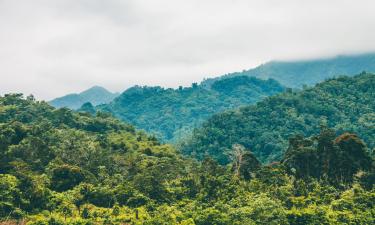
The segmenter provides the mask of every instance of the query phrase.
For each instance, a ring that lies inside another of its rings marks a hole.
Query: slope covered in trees
[[[345,75],[352,76],[361,73],[362,71],[375,72],[375,53],[370,53],[366,54],[339,56],[331,58],[324,58],[309,60],[287,61],[272,61],[261,65],[255,68],[241,72],[233,73],[228,74],[222,77],[207,80],[204,85],[208,86],[218,79],[237,76],[251,76],[263,79],[271,78],[276,80],[286,87],[301,88],[305,85],[311,86],[330,78],[340,75]]]
[[[288,137],[293,134],[300,133],[309,136],[318,133],[321,125],[327,125],[336,129],[338,133],[348,131],[357,133],[364,139],[370,148],[375,148],[375,75],[363,73],[354,77],[343,77],[326,81],[315,86],[298,92],[288,91],[278,95],[267,98],[253,106],[249,106],[215,115],[203,124],[201,128],[195,130],[192,137],[183,143],[181,149],[186,154],[193,155],[201,159],[209,155],[223,163],[227,163],[229,159],[226,152],[233,144],[240,144],[253,151],[256,156],[263,162],[269,162],[280,159],[288,143]]]
[[[356,134],[346,133],[337,137],[332,129],[323,128],[318,135],[307,138],[296,136],[290,138],[286,153],[281,162],[270,165],[261,165],[254,155],[236,143],[228,153],[232,162],[226,166],[221,166],[215,161],[208,158],[200,162],[183,157],[170,146],[159,144],[157,140],[103,113],[95,115],[73,112],[67,109],[56,109],[43,102],[36,102],[32,96],[25,98],[14,94],[0,98],[0,220],[8,224],[24,221],[29,225],[108,224],[178,224],[182,225],[299,224],[374,224],[375,193],[374,184],[374,159],[370,156],[365,144]]]
[[[112,208],[115,204],[137,207],[148,202],[153,198],[164,201],[165,188],[161,186],[165,180],[184,175],[181,165],[182,159],[171,147],[159,144],[155,138],[137,131],[132,127],[102,113],[98,113],[95,117],[85,113],[76,113],[66,108],[56,109],[44,102],[37,102],[31,97],[25,99],[20,95],[11,94],[0,98],[0,218],[16,218],[23,217],[28,213],[34,213],[46,210],[59,212],[65,217],[72,216],[73,209],[80,211],[83,204],[89,204],[82,213],[87,212],[92,206]]]
[[[244,76],[241,76],[233,78],[225,79],[215,82],[210,88],[205,88],[201,85],[193,84],[191,88],[167,89],[159,87],[137,87],[130,88],[109,104],[97,107],[98,109],[110,112],[118,118],[134,125],[138,128],[143,129],[154,134],[164,141],[172,141],[189,133],[191,130],[213,114],[229,109],[254,103],[267,96],[273,95],[284,90],[282,86],[274,80],[261,80]]]
[[[89,102],[95,106],[101,104],[109,103],[111,101],[120,94],[116,93],[112,93],[105,89],[105,88],[97,86],[95,86],[91,88],[78,94],[69,94],[65,96],[54,99],[49,102],[52,106],[59,108],[66,107],[72,109],[76,109],[80,108],[83,104]]]

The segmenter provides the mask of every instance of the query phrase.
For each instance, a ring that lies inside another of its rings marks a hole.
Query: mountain
[[[204,80],[200,85],[195,83],[191,88],[167,89],[159,87],[144,87],[136,86],[127,90],[123,94],[112,93],[100,87],[95,87],[78,94],[72,94],[52,100],[50,104],[56,107],[66,107],[77,110],[95,112],[88,104],[80,109],[83,104],[89,102],[95,107],[102,104],[107,104],[96,108],[111,113],[122,120],[133,124],[137,127],[152,133],[162,140],[174,142],[190,133],[192,128],[196,127],[212,115],[221,111],[255,103],[262,98],[282,91],[281,86],[300,89],[306,86],[311,86],[330,78],[341,75],[347,75],[352,76],[363,71],[375,71],[375,53],[340,56],[331,58],[293,61],[272,61],[246,71],[228,74],[217,78]],[[266,79],[271,79],[267,84]],[[266,85],[271,85],[268,90]]]
[[[287,146],[289,137],[294,134],[300,133],[308,136],[317,134],[322,126],[328,126],[334,128],[340,133],[347,131],[359,134],[367,143],[370,148],[375,148],[375,74],[363,73],[353,77],[342,77],[322,82],[314,87],[295,92],[290,89],[286,92],[275,96],[269,97],[252,106],[242,107],[238,109],[217,114],[212,117],[199,128],[194,131],[192,137],[181,144],[181,149],[184,153],[201,159],[208,155],[223,163],[228,163],[229,159],[226,153],[234,144],[240,144],[251,150],[257,158],[264,162],[270,162],[279,160]]]
[[[137,86],[129,89],[113,100],[111,103],[97,107],[97,109],[109,112],[122,120],[130,123],[155,135],[163,141],[173,141],[187,134],[195,127],[214,114],[225,110],[255,103],[263,98],[283,91],[284,89],[279,83],[272,79],[265,80],[244,76],[234,77],[220,80],[213,83],[210,88],[206,88],[201,85],[195,84],[191,87],[187,88],[171,89],[166,89],[159,87],[141,87]]]
[[[244,72],[231,73],[218,78],[209,79],[205,81],[204,85],[209,86],[216,80],[235,76],[252,76],[264,79],[272,78],[278,81],[284,86],[294,88],[301,88],[305,85],[312,86],[329,78],[333,78],[336,76],[345,75],[352,76],[361,73],[362,71],[375,72],[375,53],[366,53],[368,54],[349,55],[345,55],[329,58],[325,58],[310,60],[284,61],[272,61],[261,65],[253,69],[242,71]]]
[[[262,165],[253,154],[240,145],[234,145],[230,152],[231,164],[224,166],[209,158],[202,161],[196,161],[182,155],[171,146],[160,144],[155,138],[137,130],[105,113],[98,112],[95,116],[88,113],[79,113],[66,108],[57,109],[44,102],[36,101],[32,96],[25,98],[20,94],[10,94],[0,98],[0,224],[56,225],[87,224],[121,224],[148,225],[165,224],[188,225],[225,225],[258,224],[262,225],[319,224],[374,224],[375,194],[375,162],[362,139],[355,134],[347,133],[337,136],[333,129],[323,128],[317,136],[305,138],[301,136],[292,137],[279,164]],[[364,84],[373,78],[364,76],[360,78],[336,81],[331,84],[356,81],[350,88],[363,92],[372,87]],[[367,98],[354,100],[364,103],[370,103]],[[332,86],[328,91],[337,92]]]
[[[49,102],[52,106],[59,108],[66,107],[72,109],[77,109],[81,107],[84,103],[89,102],[93,104],[93,105],[97,105],[107,103],[111,101],[120,94],[116,93],[112,93],[105,89],[105,88],[97,86],[95,86],[91,88],[78,94],[69,94],[65,96],[57,98]]]
[[[40,102],[31,97],[25,98],[20,94],[10,94],[0,98],[0,223],[10,218],[20,218],[25,217],[29,214],[49,210],[58,213],[59,209],[72,210],[84,204],[93,204],[99,207],[112,207],[116,204],[125,205],[135,208],[163,197],[157,195],[161,189],[161,184],[168,180],[174,179],[177,173],[184,176],[180,168],[189,163],[182,163],[182,156],[169,146],[162,145],[154,138],[134,129],[131,125],[126,124],[106,114],[99,113],[95,116],[85,113],[79,113],[66,108],[56,109],[45,102]],[[66,222],[60,223],[55,222],[50,224],[77,224]],[[46,224],[41,222],[29,223],[30,224]],[[72,193],[73,188],[79,192]],[[153,182],[148,187],[147,182]],[[102,221],[98,224],[107,224]],[[160,174],[157,178],[156,173]],[[72,197],[76,200],[71,201]]]

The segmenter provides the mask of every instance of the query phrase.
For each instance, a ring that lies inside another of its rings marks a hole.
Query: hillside
[[[240,106],[252,104],[267,96],[273,95],[280,92],[284,89],[279,83],[272,79],[264,80],[242,76],[226,79],[215,82],[210,88],[205,88],[200,85],[195,84],[191,87],[187,88],[171,89],[166,89],[159,87],[141,87],[137,86],[129,89],[123,93],[113,101],[106,105],[99,106],[98,109],[110,112],[118,118],[134,125],[138,128],[154,134],[163,141],[173,141],[187,134],[195,127],[214,114],[229,109],[235,108]]]
[[[262,165],[253,154],[240,145],[234,145],[229,154],[232,160],[230,165],[222,166],[210,158],[199,162],[184,157],[170,146],[161,144],[155,139],[101,112],[94,117],[87,113],[78,113],[65,108],[56,109],[44,102],[38,102],[31,96],[25,98],[20,94],[11,94],[0,98],[0,223],[37,225],[52,224],[60,225],[81,224],[124,224],[147,225],[166,224],[193,225],[287,224],[374,224],[373,212],[375,205],[374,179],[375,165],[364,142],[356,135],[348,133],[336,136],[333,130],[324,127],[316,137],[306,138],[299,136],[292,137],[280,164]],[[371,81],[372,76],[366,75],[354,79],[360,83]],[[354,85],[363,89],[369,87]]]
[[[251,76],[263,79],[271,78],[276,80],[286,87],[297,88],[301,88],[305,85],[312,86],[329,78],[333,78],[336,76],[345,75],[352,76],[361,73],[362,71],[375,72],[375,53],[368,53],[370,54],[346,55],[329,58],[324,58],[309,60],[287,61],[272,61],[261,65],[255,68],[241,72],[227,74],[222,77],[206,80],[204,85],[209,86],[215,81],[219,79],[236,76]]]
[[[77,94],[69,94],[65,96],[54,99],[49,102],[52,106],[59,108],[66,107],[72,109],[76,109],[80,108],[83,104],[89,102],[93,104],[95,106],[101,104],[107,103],[111,101],[116,97],[118,96],[118,93],[112,93],[105,89],[105,88],[97,86],[95,86],[87,90]]]
[[[115,203],[135,208],[161,198],[161,184],[166,180],[175,178],[178,174],[183,175],[181,166],[189,162],[182,163],[182,158],[170,146],[160,145],[155,138],[135,130],[132,126],[125,124],[106,114],[99,113],[94,117],[86,113],[78,113],[65,108],[56,109],[44,102],[38,102],[32,97],[23,98],[22,94],[10,94],[0,98],[0,222],[4,218],[20,218],[25,217],[27,213],[35,213],[47,210],[72,216],[71,212],[79,213],[75,208],[87,204],[86,210],[92,210],[92,206],[112,208]],[[163,176],[156,177],[156,174],[163,172]],[[52,224],[66,224],[61,221]],[[153,187],[147,186],[148,181]],[[46,224],[40,222],[35,224]]]
[[[223,163],[227,163],[229,159],[225,152],[234,144],[240,144],[249,149],[263,162],[270,162],[280,159],[288,143],[289,136],[296,133],[310,136],[318,133],[321,125],[326,125],[335,129],[340,133],[347,131],[359,134],[367,143],[370,148],[375,148],[375,75],[363,73],[352,78],[344,77],[329,80],[299,92],[291,91],[267,98],[253,106],[249,106],[215,115],[206,122],[200,128],[195,130],[192,137],[182,144],[181,149],[185,154],[192,155],[201,159],[207,154]]]

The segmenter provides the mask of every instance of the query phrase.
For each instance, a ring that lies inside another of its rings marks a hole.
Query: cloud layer
[[[71,92],[77,92],[95,85],[101,85],[115,91],[121,91],[135,84],[174,87],[201,80],[205,78],[249,68],[272,59],[298,59],[375,50],[375,16],[373,12],[375,2],[371,0],[319,0],[311,1],[289,0],[188,0],[63,0],[0,0],[0,94],[11,92],[33,93],[37,98],[49,99]]]

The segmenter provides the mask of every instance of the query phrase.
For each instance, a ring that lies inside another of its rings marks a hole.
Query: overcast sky
[[[349,53],[366,52],[375,50],[375,1],[371,0],[224,0],[23,0],[0,0],[0,94],[12,92],[32,93],[39,99],[49,99],[72,92],[78,92],[95,85],[103,86],[113,91],[122,91],[133,85],[159,85],[167,87],[175,87],[199,81],[206,77],[212,77],[227,73],[251,68],[263,62],[275,59],[294,59],[323,57]]]

